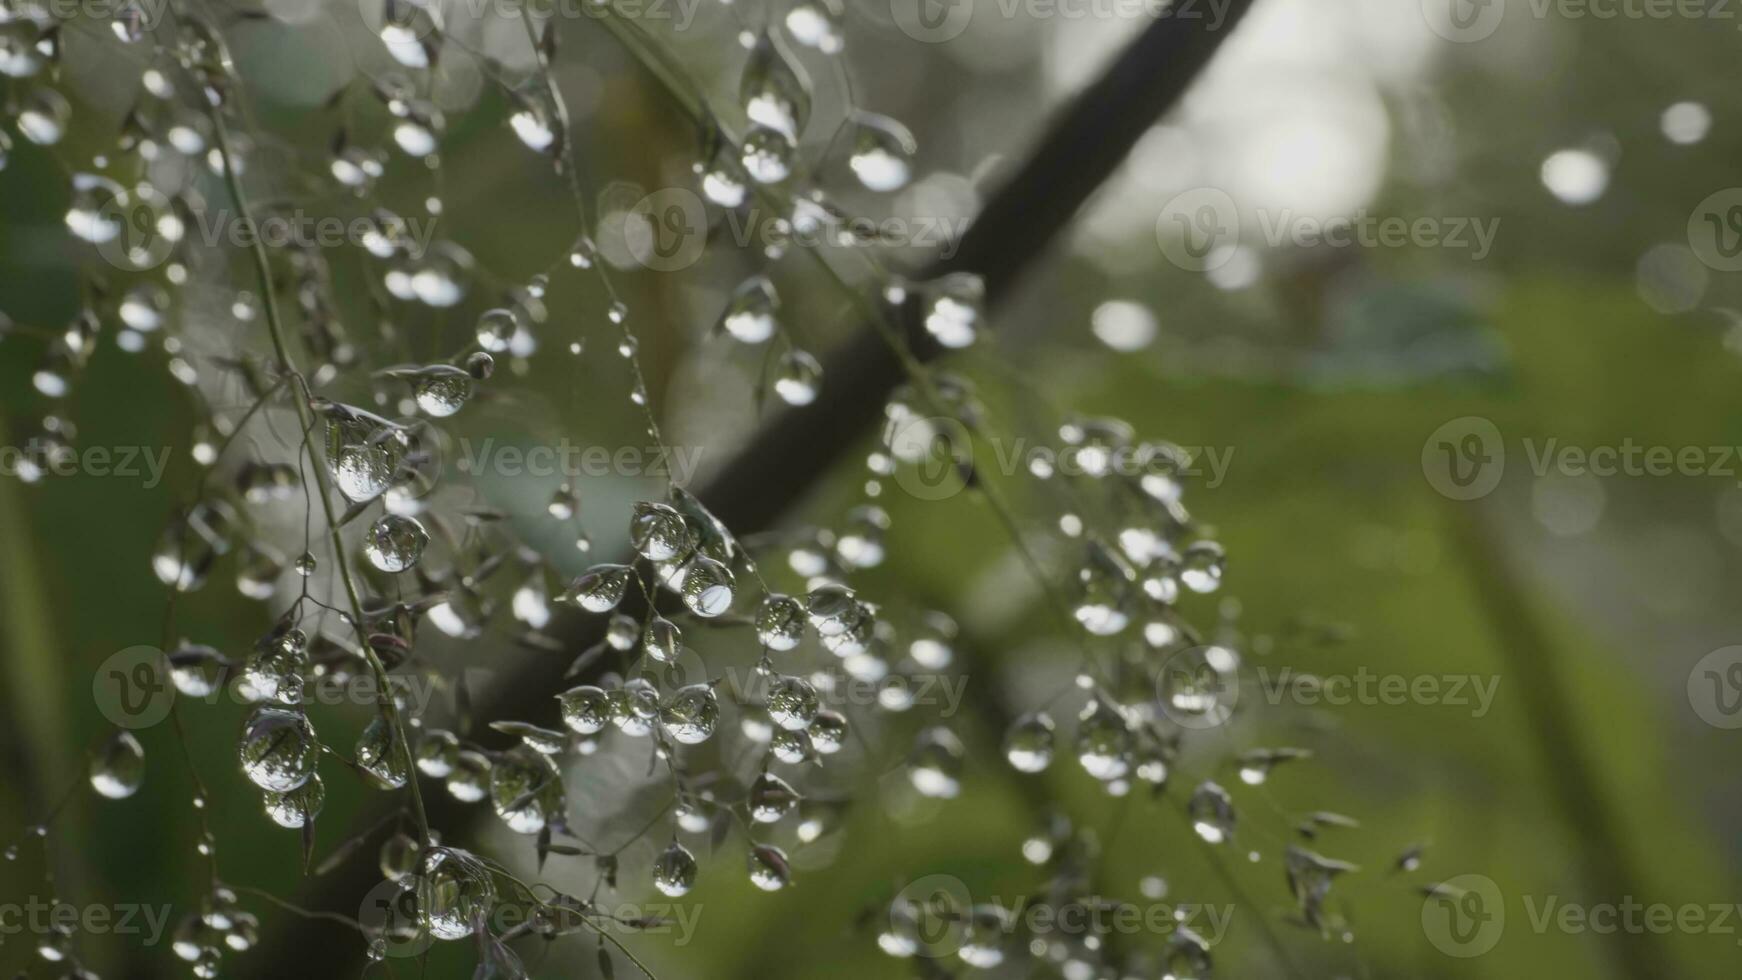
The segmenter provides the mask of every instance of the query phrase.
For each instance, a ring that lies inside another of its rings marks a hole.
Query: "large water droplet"
[[[718,328],[741,342],[749,344],[761,343],[772,337],[778,328],[777,314],[779,307],[778,295],[771,281],[766,276],[752,276],[736,288],[718,322]]]
[[[554,762],[546,754],[521,746],[508,751],[497,762],[491,774],[490,793],[494,809],[512,831],[523,834],[534,834],[544,829],[551,818],[561,819],[563,815],[563,788],[560,774]]]
[[[910,132],[897,121],[888,117],[865,112],[854,112],[852,153],[849,162],[854,173],[867,189],[877,192],[892,192],[906,185],[911,177],[911,159],[918,147]]]
[[[715,731],[719,713],[718,699],[709,684],[692,684],[675,691],[660,708],[660,722],[666,734],[679,744],[694,745],[706,741]]]
[[[1013,768],[1025,773],[1037,773],[1045,770],[1052,762],[1055,741],[1054,724],[1046,713],[1036,713],[1024,716],[1012,725],[1005,738],[1004,749],[1006,757]]]
[[[724,564],[707,557],[697,557],[689,566],[683,581],[682,592],[683,600],[692,613],[705,618],[717,617],[728,611],[735,596],[735,580],[731,572]]]
[[[365,728],[355,748],[355,755],[358,766],[372,777],[383,788],[398,788],[404,786],[409,777],[409,764],[406,750],[398,735],[396,727],[385,715],[377,715]]]
[[[145,774],[145,760],[143,747],[130,731],[118,731],[111,737],[91,760],[89,776],[92,787],[99,794],[110,799],[122,799],[133,795],[141,785]]]
[[[383,572],[396,573],[405,571],[418,563],[429,540],[428,533],[417,519],[396,514],[387,514],[375,521],[365,535],[364,552],[372,565]]]
[[[697,863],[692,853],[680,843],[674,841],[656,859],[653,870],[653,882],[660,892],[669,897],[681,897],[691,890],[697,877]]]
[[[274,792],[287,792],[300,786],[314,774],[320,747],[313,728],[301,712],[269,706],[257,709],[247,722],[239,747],[240,758],[245,775],[262,789]]]

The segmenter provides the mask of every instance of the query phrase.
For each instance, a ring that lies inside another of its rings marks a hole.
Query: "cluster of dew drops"
[[[548,331],[547,272],[511,286],[448,239],[419,247],[399,214],[373,206],[361,246],[385,340],[418,312],[453,309],[490,280],[506,299],[477,318],[473,343],[446,361],[366,369],[336,310],[328,259],[313,248],[278,248],[298,343],[313,360],[296,380],[273,358],[212,355],[178,332],[177,295],[201,266],[186,232],[224,182],[245,180],[252,137],[240,124],[240,85],[220,30],[184,10],[152,28],[142,5],[124,2],[110,23],[61,22],[20,0],[0,0],[0,71],[10,79],[7,120],[22,139],[53,152],[73,126],[71,103],[54,87],[63,43],[119,43],[140,67],[140,92],[111,150],[71,167],[66,228],[130,276],[89,275],[85,309],[47,342],[32,383],[47,400],[65,400],[106,332],[128,353],[160,345],[171,373],[203,406],[191,454],[204,475],[199,498],[172,518],[150,558],[157,579],[174,592],[196,591],[227,561],[240,595],[268,603],[297,581],[297,594],[241,658],[186,640],[167,655],[170,682],[190,702],[229,690],[251,706],[236,747],[240,766],[272,823],[309,834],[326,797],[308,688],[417,666],[417,629],[426,624],[453,639],[476,639],[505,605],[517,639],[559,650],[563,609],[605,618],[603,642],[574,663],[590,680],[554,695],[561,729],[508,719],[490,725],[516,744],[494,751],[415,716],[395,685],[346,758],[362,779],[383,790],[404,790],[422,776],[460,803],[488,803],[509,831],[538,838],[541,852],[570,829],[562,760],[595,753],[603,736],[646,740],[677,783],[672,838],[647,873],[659,893],[682,897],[697,883],[699,861],[678,835],[708,833],[724,810],[744,819],[749,881],[772,892],[792,882],[792,862],[766,831],[797,814],[796,840],[813,842],[839,820],[792,783],[849,743],[849,717],[828,706],[833,673],[788,665],[810,639],[851,679],[882,685],[876,708],[897,714],[913,707],[896,674],[947,670],[955,626],[941,613],[918,615],[900,657],[895,622],[849,584],[852,573],[881,564],[890,516],[873,502],[852,509],[839,529],[807,529],[784,557],[804,587],[791,595],[770,591],[747,547],[682,488],[636,504],[628,520],[633,561],[595,565],[561,589],[552,562],[514,540],[504,514],[444,491],[442,421],[462,412],[505,361],[520,370]],[[1135,636],[1150,653],[1196,658],[1155,704],[1086,659],[1072,745],[1081,768],[1116,794],[1166,783],[1180,735],[1168,716],[1215,716],[1217,681],[1240,668],[1232,646],[1202,643],[1173,607],[1181,592],[1215,592],[1222,578],[1222,549],[1198,537],[1180,502],[1184,456],[1166,444],[1137,443],[1126,423],[1082,418],[1060,428],[1082,471],[1066,476],[1037,461],[1028,474],[1045,486],[1069,484],[1058,530],[1087,556],[1075,573],[1070,611],[1091,642]],[[738,140],[716,125],[694,173],[704,199],[723,210],[772,200],[792,228],[835,223],[843,213],[807,176],[801,141],[811,117],[812,86],[789,44],[830,59],[842,53],[844,10],[836,0],[801,0],[775,28],[741,34],[748,54],[736,101],[749,126]],[[434,6],[389,1],[378,33],[401,69],[362,84],[386,115],[375,135],[348,114],[332,140],[322,179],[362,201],[395,164],[438,171],[446,118],[417,79],[434,69],[448,35]],[[483,910],[511,887],[485,858],[400,827],[379,850],[382,874],[416,896],[414,933],[445,941],[474,936]],[[716,738],[723,712],[719,677],[672,677],[697,628],[734,623],[752,631],[761,649],[739,726],[764,757],[738,798],[698,788],[682,752]],[[732,290],[714,331],[750,348],[780,340],[770,388],[792,407],[816,400],[822,365],[790,338],[773,280],[758,273]],[[940,373],[893,395],[868,488],[933,452],[926,419],[942,414],[980,424],[971,382]],[[533,78],[503,78],[513,135],[560,170],[571,165],[566,111],[547,71],[555,45],[545,33]],[[974,345],[985,318],[981,281],[960,273],[915,286],[884,274],[883,299],[899,305],[918,293],[924,329],[948,350]],[[853,107],[844,124],[847,169],[866,190],[893,193],[911,180],[916,143],[900,122]],[[217,976],[222,954],[252,948],[259,923],[221,883],[177,928],[172,948],[201,977]],[[249,419],[210,391],[233,378],[255,408],[308,395],[309,446],[221,467]],[[958,796],[966,750],[942,724],[922,727],[904,761],[908,783],[924,797]],[[349,541],[321,556],[310,538],[293,558],[269,539],[267,512],[301,512],[332,489]],[[145,780],[145,752],[136,736],[121,730],[93,754],[89,784],[106,799],[131,797]],[[1003,755],[1020,774],[1047,770],[1059,739],[1053,717],[1040,710],[1010,724]],[[1235,814],[1227,791],[1207,780],[1190,796],[1189,819],[1206,842],[1231,839]],[[42,419],[21,477],[44,480],[77,437],[71,422],[53,411]],[[604,280],[621,355],[633,363],[637,344],[585,226],[565,264]],[[367,603],[330,618],[316,596],[350,569],[354,547]],[[1181,977],[1208,970],[1208,947],[1183,927],[1171,936],[1165,969]],[[239,288],[229,309],[239,328],[260,332],[275,297]],[[565,483],[545,508],[551,521],[578,522],[581,493]],[[375,402],[370,408],[314,393],[365,376]],[[1161,461],[1139,478],[1116,472],[1111,460],[1134,447]],[[1003,961],[1000,943],[967,941],[959,958],[976,968]],[[72,960],[71,936],[57,934],[40,952],[48,961]],[[895,957],[917,951],[901,928],[878,940]],[[1005,935],[998,908],[975,908],[972,923]],[[1316,884],[1338,870],[1306,862],[1299,873]],[[629,398],[652,415],[637,370]],[[919,911],[896,903],[890,922],[912,921]],[[1116,527],[1092,527],[1086,515],[1108,514]],[[0,128],[0,167],[13,147]],[[198,846],[216,864],[209,830]],[[500,966],[514,955],[489,944]]]

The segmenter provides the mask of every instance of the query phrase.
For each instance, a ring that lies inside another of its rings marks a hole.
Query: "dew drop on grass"
[[[93,789],[100,795],[110,799],[122,799],[132,796],[142,784],[145,772],[145,759],[143,747],[130,731],[117,731],[104,745],[91,760],[89,778]]]

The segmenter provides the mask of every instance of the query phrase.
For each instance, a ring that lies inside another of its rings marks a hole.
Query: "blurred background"
[[[836,780],[861,801],[821,844],[795,853],[796,887],[768,896],[749,887],[735,846],[704,858],[692,937],[623,937],[659,977],[898,977],[916,969],[877,950],[877,916],[907,880],[952,874],[978,895],[1022,896],[1039,881],[1020,849],[1043,826],[1037,794],[1100,838],[1097,886],[1107,894],[1241,905],[1216,958],[1222,976],[1286,976],[1260,934],[1274,929],[1302,976],[1734,976],[1742,915],[1623,937],[1535,922],[1549,902],[1735,909],[1742,870],[1734,663],[1741,574],[1742,396],[1734,247],[1741,235],[1735,14],[1496,2],[1460,10],[1434,0],[1260,0],[1177,110],[1159,122],[993,319],[996,338],[950,359],[1012,435],[1056,444],[1032,397],[1092,416],[1114,416],[1226,465],[1187,481],[1186,501],[1231,556],[1221,592],[1183,600],[1195,621],[1239,638],[1249,668],[1469,684],[1465,698],[1269,705],[1212,734],[1181,765],[1230,786],[1253,840],[1285,840],[1297,815],[1328,810],[1360,820],[1310,846],[1362,867],[1334,889],[1353,941],[1296,926],[1276,849],[1213,864],[1180,822],[1138,797],[1114,798],[1072,765],[1021,778],[996,757],[1003,726],[970,709],[957,727],[971,754],[958,800],[916,801],[886,775],[917,719],[871,723],[895,747]],[[0,483],[1,841],[18,840],[60,802],[109,728],[92,697],[92,672],[113,652],[165,634],[165,597],[148,560],[167,515],[195,494],[196,399],[238,403],[226,380],[166,371],[189,352],[102,342],[68,397],[52,403],[32,385],[45,342],[92,300],[89,248],[66,233],[67,170],[114,145],[149,57],[69,27],[58,69],[74,122],[53,151],[15,139],[0,180],[0,422],[8,445],[23,444],[49,410],[77,424],[79,444],[170,449],[162,481],[86,475]],[[618,268],[652,394],[672,445],[702,447],[702,476],[723,464],[764,418],[762,357],[708,336],[733,286],[760,269],[777,281],[801,343],[821,354],[853,323],[798,250],[773,259],[718,220],[696,265],[670,274],[636,266],[624,237],[636,202],[663,188],[691,186],[702,140],[670,95],[589,15],[565,18],[554,75],[566,98],[600,255]],[[855,3],[844,19],[852,104],[902,120],[919,141],[912,184],[873,198],[822,165],[816,179],[853,210],[960,230],[1063,104],[1153,18],[1116,4],[1044,7],[979,0],[947,40],[915,40],[898,5]],[[514,139],[496,73],[524,73],[532,54],[516,18],[486,15],[443,53],[430,93],[447,118],[438,170],[393,156],[372,197],[407,216],[440,199],[436,237],[462,242],[494,279],[449,316],[405,313],[392,344],[382,339],[356,248],[329,257],[351,339],[435,358],[462,346],[496,281],[523,284],[564,257],[577,234],[563,177]],[[954,614],[968,689],[1019,709],[1044,704],[1075,670],[1070,647],[995,517],[967,498],[924,501],[890,488],[887,560],[859,585]],[[220,20],[247,88],[254,185],[323,213],[357,217],[371,205],[298,176],[324,170],[339,112],[357,143],[385,146],[386,115],[361,82],[395,67],[351,3],[269,0],[254,17]],[[33,845],[0,868],[0,903],[55,892],[71,903],[200,902],[192,780],[169,725],[139,732],[151,768],[140,794],[115,804],[78,792],[54,819],[52,868]],[[461,440],[642,446],[596,280],[553,277],[537,348],[503,360],[493,392],[449,428]],[[184,712],[192,760],[209,784],[224,878],[297,902],[319,890],[300,875],[298,841],[266,820],[233,761],[240,705]],[[550,521],[545,506],[562,479],[483,475],[466,483],[571,574],[622,545],[625,507],[651,491],[645,479],[587,477],[578,522]],[[675,3],[649,30],[725,105],[744,57],[736,35],[782,17],[778,4]],[[225,970],[265,978],[363,969],[357,935],[244,895],[268,940]],[[1478,956],[1449,955],[1423,930],[1423,885],[1481,874],[1504,898],[1505,934]],[[205,250],[176,301],[186,345],[213,356],[244,342],[233,307],[245,264],[237,250]],[[581,762],[568,792],[602,837],[639,826],[638,756],[607,751]],[[213,585],[175,603],[173,633],[240,654],[271,624],[270,608]],[[423,631],[436,663],[507,678],[530,652],[494,634],[462,641]],[[869,433],[841,433],[851,463],[806,494],[793,526],[861,503]],[[86,938],[79,955],[102,976],[183,976],[169,948]],[[1694,450],[1698,463],[1600,475],[1559,451],[1631,446]],[[828,63],[808,51],[819,159],[848,99]],[[1227,766],[1242,749],[1309,747],[1317,756],[1248,787]],[[337,843],[374,794],[330,771],[322,841]],[[590,943],[572,942],[539,959],[536,976],[593,976]],[[1312,231],[1394,220],[1396,237],[1330,245]],[[423,969],[428,976],[465,976],[474,959],[468,944],[445,944]],[[1044,543],[1056,518],[1010,474],[1021,517]],[[48,976],[22,936],[3,937],[0,968]],[[928,239],[884,249],[890,266],[916,271],[939,245]],[[530,864],[525,842],[496,827],[487,849]],[[592,873],[555,860],[547,875],[584,890]],[[328,721],[335,745],[368,719],[354,711]],[[622,863],[645,867],[659,842],[643,841]],[[623,900],[653,897],[627,873]]]

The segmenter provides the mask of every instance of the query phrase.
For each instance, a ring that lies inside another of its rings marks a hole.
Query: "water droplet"
[[[820,710],[820,702],[816,691],[810,683],[801,678],[789,676],[781,676],[771,685],[767,697],[767,710],[771,719],[782,728],[789,730],[801,730],[809,726]]]
[[[418,563],[429,540],[428,533],[416,519],[396,514],[387,514],[375,521],[366,534],[363,551],[372,565],[383,572],[396,573],[405,571]]]
[[[681,632],[675,624],[663,617],[656,616],[648,625],[642,636],[642,642],[648,658],[661,663],[674,663],[682,649],[682,639]]]
[[[918,148],[911,133],[897,121],[888,117],[865,112],[854,112],[852,153],[849,162],[854,173],[866,188],[875,192],[892,192],[906,185],[911,178],[912,158]]]
[[[785,352],[780,361],[773,385],[776,394],[785,403],[796,407],[811,404],[819,392],[823,371],[822,366],[813,355],[803,350],[795,348]]]
[[[274,792],[287,792],[300,786],[314,774],[319,752],[319,745],[313,728],[301,712],[270,706],[257,709],[246,724],[239,748],[240,758],[245,775],[262,789]]]
[[[262,638],[256,645],[244,665],[242,681],[246,688],[261,700],[273,701],[285,705],[296,705],[302,703],[308,662],[306,635],[299,629],[291,628],[276,631]]]
[[[1213,782],[1207,781],[1197,786],[1188,803],[1188,817],[1194,829],[1202,839],[1212,844],[1221,844],[1233,836],[1236,817],[1231,798],[1225,789]]]
[[[924,296],[926,304],[924,322],[926,329],[941,346],[953,349],[965,348],[974,342],[985,319],[984,283],[979,276],[969,273],[953,273],[927,284]]]
[[[697,863],[692,853],[680,843],[673,841],[656,859],[653,870],[653,881],[657,889],[666,896],[675,898],[683,896],[693,888],[697,875]]]
[[[718,329],[747,344],[761,343],[771,338],[779,328],[777,318],[779,299],[772,282],[766,276],[752,276],[737,287],[718,320]]]
[[[541,88],[533,93],[514,93],[518,107],[509,120],[512,129],[523,144],[536,152],[558,155],[562,152],[562,135],[557,121],[558,115],[545,90]]]
[[[668,505],[644,501],[636,503],[630,529],[630,540],[637,552],[650,561],[660,562],[672,560],[687,553],[694,548],[697,536],[680,513]]]
[[[1013,768],[1025,773],[1037,773],[1045,770],[1052,762],[1055,741],[1054,724],[1046,713],[1034,713],[1022,717],[1012,725],[1005,738],[1004,749],[1006,757]]]
[[[741,163],[745,172],[759,184],[777,184],[791,176],[796,147],[781,131],[764,126],[755,126],[746,134],[741,145]]]
[[[453,733],[443,729],[429,729],[423,733],[419,739],[416,752],[416,763],[419,770],[432,778],[444,778],[452,773],[460,750],[458,739]]]
[[[93,789],[99,794],[110,799],[122,799],[132,796],[139,788],[145,775],[145,760],[143,747],[130,731],[118,731],[108,740],[91,761],[89,777]]]
[[[718,700],[711,686],[707,684],[694,684],[683,687],[671,695],[660,708],[660,722],[666,734],[679,744],[690,745],[700,744],[712,736],[717,724],[719,712]]]
[[[610,719],[610,701],[605,691],[595,686],[583,685],[572,688],[558,696],[561,715],[565,724],[576,733],[582,735],[592,735],[602,730]]]
[[[942,799],[952,799],[959,795],[964,749],[958,738],[946,728],[932,727],[921,732],[908,759],[907,770],[910,782],[924,796]]]
[[[1222,548],[1214,542],[1202,541],[1187,547],[1181,556],[1179,579],[1188,588],[1200,594],[1214,592],[1220,587],[1225,565],[1225,558]]]
[[[842,31],[843,10],[836,0],[802,0],[786,14],[785,25],[788,31],[798,43],[818,50],[826,54],[839,54],[845,46]]]
[[[753,884],[765,891],[777,891],[783,888],[790,882],[791,874],[790,865],[784,852],[779,848],[772,845],[755,845],[750,852],[748,861],[750,878]]]
[[[486,796],[491,767],[489,759],[479,753],[463,749],[454,758],[452,769],[446,780],[446,786],[451,796],[462,803],[473,803],[481,801]]]
[[[759,640],[764,646],[773,651],[786,651],[795,648],[803,637],[805,618],[805,607],[796,599],[790,596],[777,594],[767,597],[759,607],[755,620],[755,626]]]
[[[705,556],[700,556],[691,562],[683,579],[682,594],[685,604],[693,614],[707,618],[717,617],[728,611],[735,596],[735,580],[729,569],[721,563]]]
[[[379,867],[384,878],[391,881],[406,882],[416,873],[420,854],[419,846],[416,840],[404,832],[397,832],[385,841],[379,851]]]
[[[750,121],[784,136],[786,143],[796,143],[808,120],[811,106],[809,85],[797,63],[782,47],[773,33],[764,31],[755,41],[740,81],[739,101]]]
[[[762,772],[749,789],[749,808],[753,821],[760,823],[773,823],[778,821],[793,809],[799,801],[799,795],[786,781],[771,773]]]
[[[562,601],[575,603],[588,612],[601,613],[614,609],[622,600],[632,574],[630,566],[615,564],[601,564],[589,569],[571,585],[563,595]]]
[[[435,847],[424,858],[416,889],[417,904],[420,918],[429,935],[441,940],[457,940],[473,935],[474,924],[486,921],[496,897],[493,881],[488,868],[467,852],[447,847]]]
[[[365,728],[355,747],[355,758],[357,765],[371,776],[381,788],[403,788],[409,777],[409,765],[406,750],[398,735],[395,725],[384,715],[377,715]]]
[[[534,834],[544,829],[552,817],[562,818],[563,812],[563,788],[560,774],[554,762],[545,754],[520,745],[500,757],[492,772],[490,786],[491,799],[496,812],[512,831],[523,834]]]
[[[1121,778],[1129,771],[1132,737],[1125,719],[1116,709],[1096,698],[1087,705],[1079,718],[1076,737],[1076,750],[1080,765],[1091,776],[1104,782]]]
[[[284,793],[268,792],[264,794],[263,801],[265,812],[277,825],[289,829],[300,829],[318,816],[324,804],[325,796],[324,784],[318,774],[312,776],[299,787]]]
[[[472,375],[466,370],[448,365],[435,365],[416,372],[413,382],[414,397],[419,408],[424,414],[434,418],[445,418],[457,413],[472,396],[474,386]]]
[[[819,755],[830,755],[837,753],[844,747],[849,727],[847,719],[840,713],[825,709],[819,711],[806,730],[809,737],[811,746]]]

